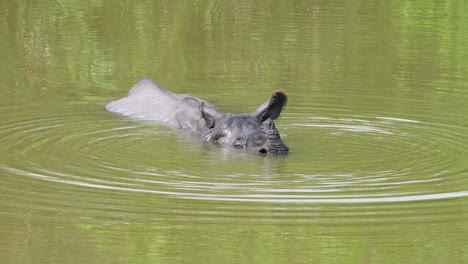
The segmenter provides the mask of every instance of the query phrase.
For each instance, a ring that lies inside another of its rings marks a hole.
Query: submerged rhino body
[[[131,88],[127,97],[108,103],[106,109],[126,116],[163,122],[172,127],[186,129],[197,133],[205,141],[247,150],[253,152],[271,155],[280,155],[287,154],[289,149],[283,142],[273,120],[279,117],[283,107],[287,101],[287,95],[281,91],[274,92],[271,98],[261,105],[251,114],[238,115],[218,112],[212,104],[203,100],[191,96],[175,94],[166,90],[154,81],[145,77]]]

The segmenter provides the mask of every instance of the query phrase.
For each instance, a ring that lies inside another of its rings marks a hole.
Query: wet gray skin
[[[149,78],[142,79],[130,89],[128,96],[110,103],[105,106],[110,111],[131,117],[160,121],[172,127],[186,129],[198,133],[204,141],[245,150],[256,153],[263,153],[269,155],[283,155],[288,153],[289,149],[283,142],[273,120],[278,118],[287,101],[287,95],[281,91],[275,91],[267,101],[261,105],[251,114],[238,115],[218,112],[212,104],[194,97],[172,93],[166,90]]]

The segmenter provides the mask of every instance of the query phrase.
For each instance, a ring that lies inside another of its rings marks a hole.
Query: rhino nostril
[[[264,148],[263,148],[258,151],[261,153],[267,153],[267,150]]]

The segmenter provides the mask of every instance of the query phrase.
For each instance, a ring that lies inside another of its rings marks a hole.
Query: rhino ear
[[[273,91],[272,97],[260,106],[254,111],[252,115],[253,115],[260,119],[262,122],[267,119],[270,118],[273,120],[278,118],[284,106],[286,105],[287,101],[287,96],[283,91],[279,90],[274,92]]]
[[[222,119],[223,115],[212,108],[208,106],[205,106],[204,101],[200,101],[199,106],[199,110],[205,123],[206,128],[210,129],[214,127],[217,122]]]

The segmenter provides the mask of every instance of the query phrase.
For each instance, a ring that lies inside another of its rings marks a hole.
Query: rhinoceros
[[[171,127],[189,130],[198,134],[203,141],[210,142],[245,150],[256,153],[263,153],[269,155],[283,155],[288,153],[289,149],[283,142],[273,120],[277,119],[287,102],[287,95],[281,90],[273,92],[272,97],[262,104],[252,114],[235,114],[218,112],[213,104],[195,97],[173,93],[163,88],[150,78],[142,78],[129,91],[128,96],[111,102],[106,105],[107,110],[126,116],[161,122]]]

